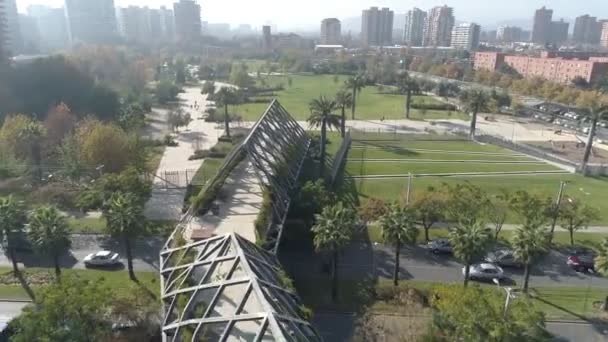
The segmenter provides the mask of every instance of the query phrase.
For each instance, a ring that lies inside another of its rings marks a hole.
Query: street
[[[83,260],[87,255],[102,250],[110,250],[119,253],[122,263],[126,266],[124,247],[119,242],[104,235],[94,234],[75,234],[71,235],[72,247],[69,253],[60,258],[61,267],[81,269],[85,268]],[[133,246],[133,263],[135,271],[154,272],[158,271],[159,254],[162,247],[165,242],[164,239],[153,237],[139,238]],[[31,253],[18,253],[17,260],[26,267],[53,267],[52,260],[47,256],[42,256]],[[11,261],[8,257],[6,251],[0,252],[0,266],[5,267],[11,267]]]

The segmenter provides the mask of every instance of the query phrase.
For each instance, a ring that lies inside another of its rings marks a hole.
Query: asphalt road
[[[71,239],[72,241],[72,247],[69,253],[60,258],[60,263],[63,268],[72,268],[81,269],[85,268],[83,260],[87,255],[102,250],[110,250],[119,253],[122,263],[126,265],[124,248],[121,243],[104,235],[73,234]],[[165,241],[161,238],[150,237],[137,240],[133,247],[133,263],[135,271],[158,272],[159,258],[159,253]],[[19,253],[17,257],[18,261],[26,267],[53,267],[52,261],[46,256],[42,256],[31,253]],[[12,264],[5,251],[0,249],[0,267],[10,267]]]

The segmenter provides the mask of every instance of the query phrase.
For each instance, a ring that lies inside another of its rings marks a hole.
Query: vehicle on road
[[[486,262],[494,264],[503,267],[508,267],[519,268],[523,267],[523,263],[517,260],[515,256],[513,251],[508,249],[501,249],[488,254],[485,259]]]
[[[436,239],[436,240],[429,241],[427,245],[427,249],[431,252],[437,254],[450,254],[454,251],[448,239]]]
[[[569,267],[578,272],[582,272],[595,271],[595,256],[592,250],[581,248],[575,248],[570,251],[566,262]]]
[[[482,280],[491,281],[495,279],[501,280],[505,278],[504,273],[501,267],[490,263],[479,263],[471,265],[469,275],[469,280]],[[462,272],[464,276],[466,272],[466,267],[463,267]]]
[[[84,259],[84,263],[86,267],[109,267],[118,265],[121,263],[119,259],[119,254],[107,250],[103,250],[98,252],[87,255]]]

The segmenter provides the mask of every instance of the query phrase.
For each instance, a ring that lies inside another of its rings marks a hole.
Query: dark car
[[[581,248],[577,248],[579,249],[574,249],[569,252],[569,256],[567,258],[567,265],[574,270],[578,272],[582,272],[595,271],[595,255],[592,250]]]
[[[453,251],[452,247],[450,243],[447,239],[435,239],[437,240],[430,241],[427,245],[427,249],[433,253],[438,254],[451,254]]]
[[[504,267],[520,268],[524,266],[515,256],[512,250],[505,249],[501,249],[487,255],[485,261]]]

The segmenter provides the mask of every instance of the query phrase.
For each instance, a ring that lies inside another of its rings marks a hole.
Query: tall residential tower
[[[552,22],[553,10],[545,8],[544,6],[540,9],[536,10],[534,18],[532,35],[531,40],[533,43],[542,44],[548,44],[551,40],[551,34]]]
[[[413,9],[407,12],[405,20],[404,39],[405,44],[412,46],[422,46],[424,30],[424,25],[427,13],[417,8],[413,8]]]
[[[369,9],[362,12],[362,24],[361,37],[362,45],[367,46],[381,46],[392,45],[392,32],[393,28],[394,12],[387,8],[378,9],[378,7],[372,7]]]
[[[424,28],[423,46],[434,46],[447,47],[451,45],[451,40],[452,30],[454,26],[455,20],[452,7],[442,6],[433,8],[428,12]]]
[[[474,23],[464,23],[457,26],[455,26],[452,32],[451,45],[454,49],[469,50],[474,50],[479,46],[480,36],[481,27]]]
[[[115,11],[114,0],[89,0],[85,1],[79,0],[65,0],[65,11],[68,24],[68,36],[71,45],[82,43],[101,44],[114,42],[118,35]]]
[[[201,6],[194,0],[181,0],[174,4],[175,32],[177,40],[181,42],[191,42],[200,39],[202,31],[201,14]]]
[[[341,23],[339,19],[333,18],[325,18],[321,23],[321,44],[329,45],[340,44],[341,40]]]

